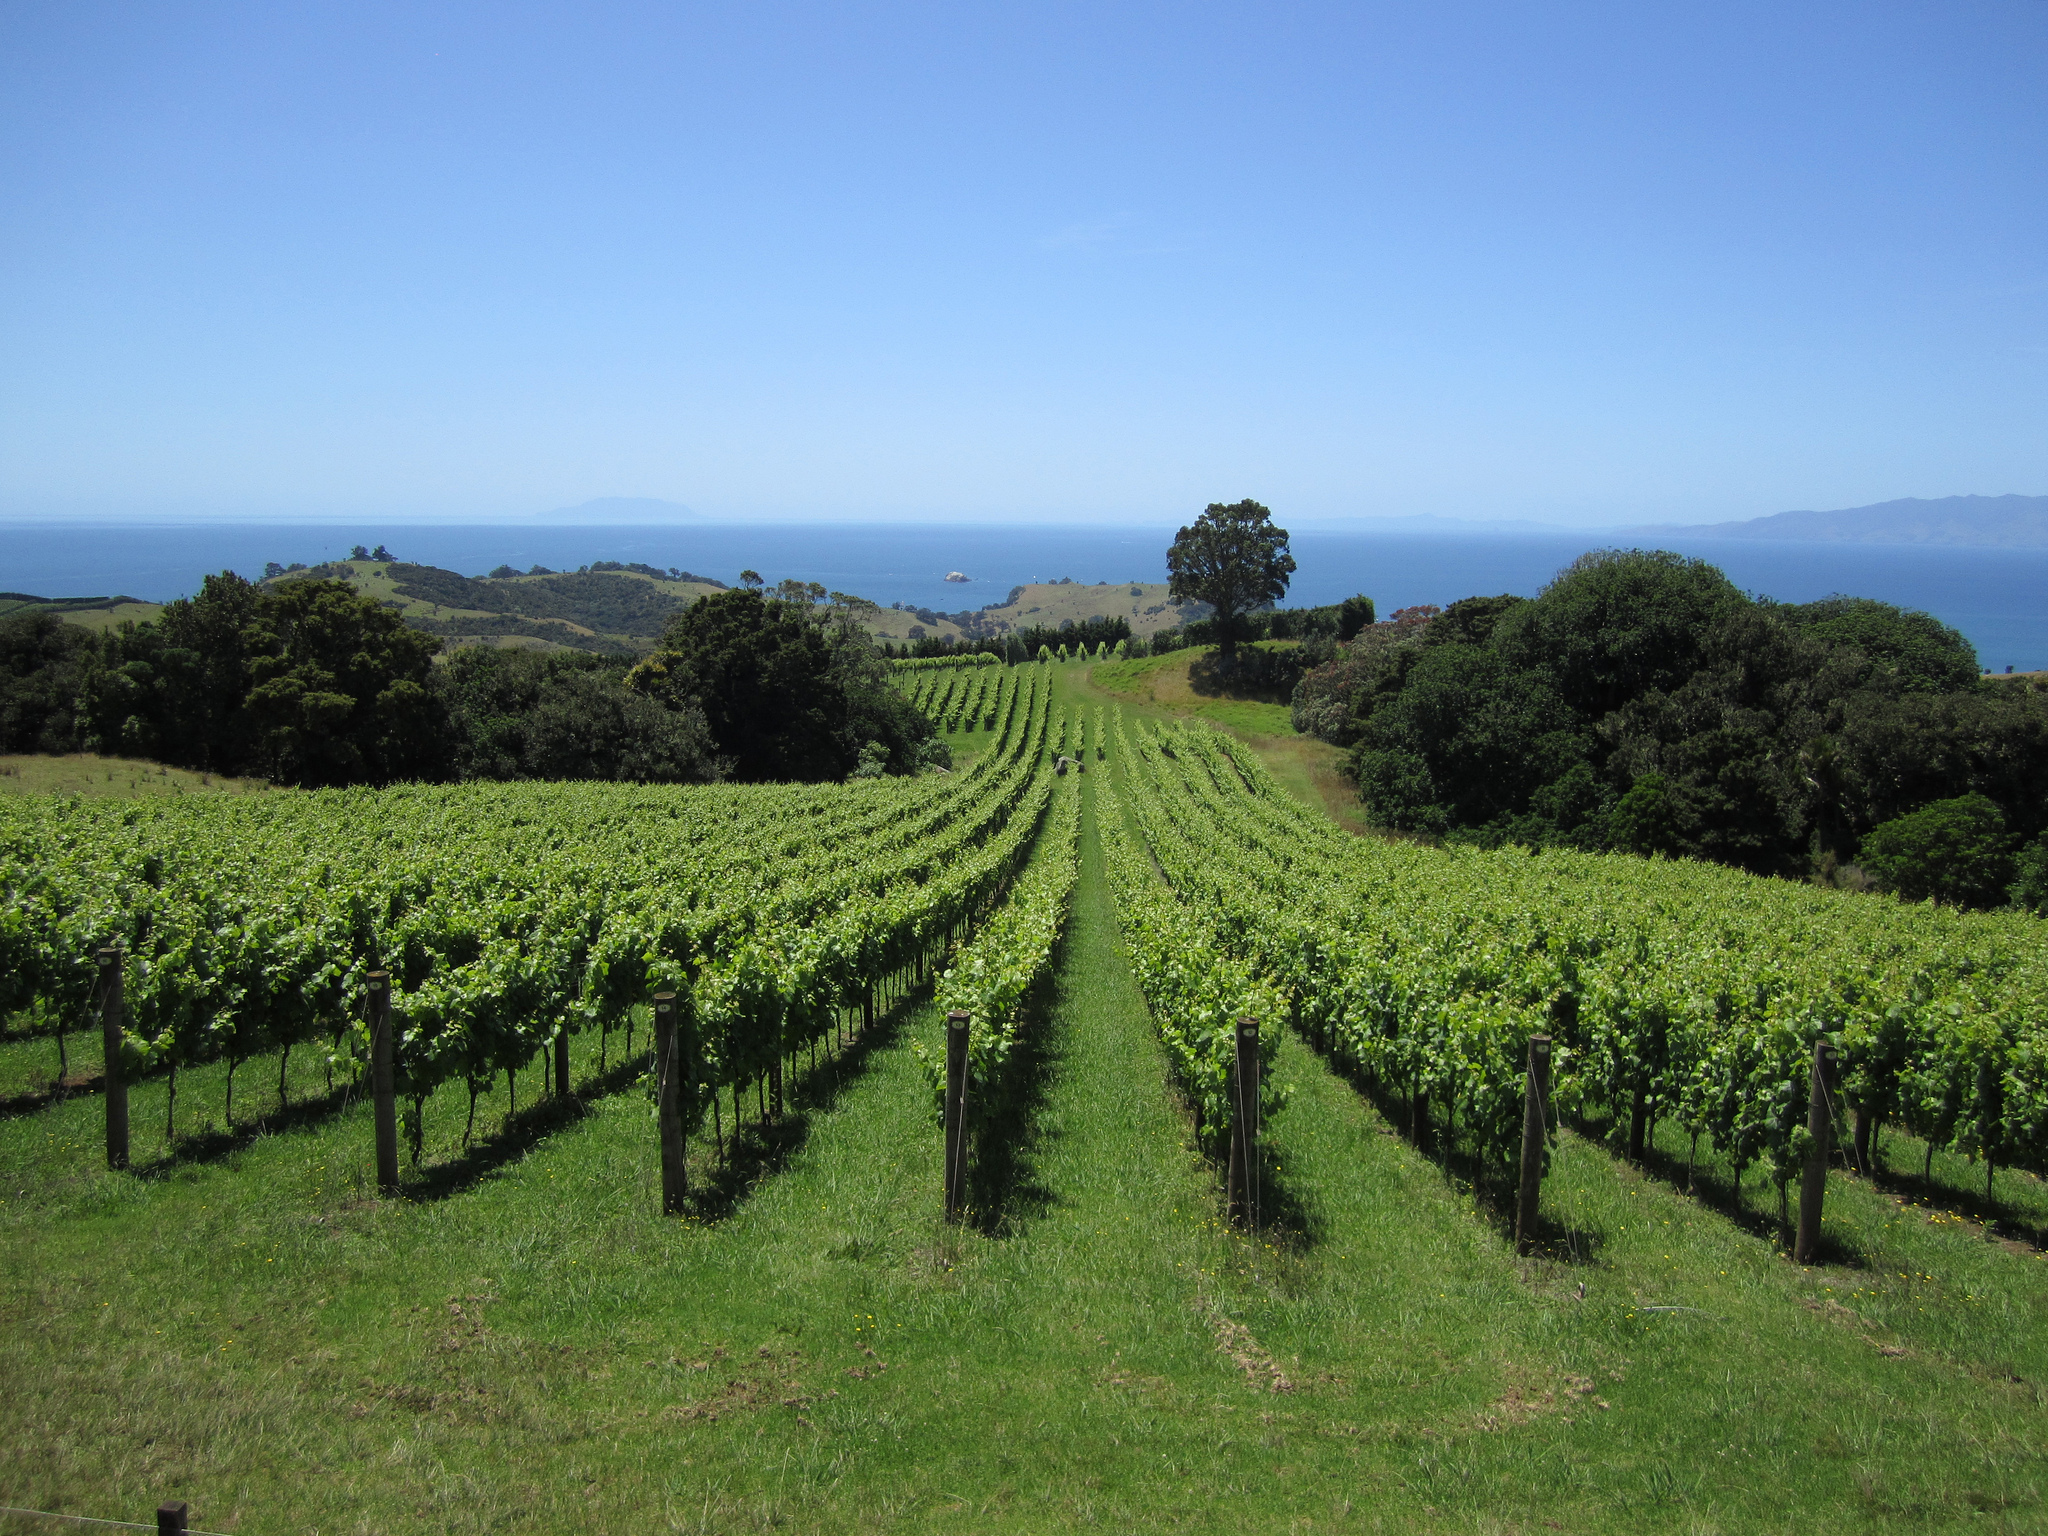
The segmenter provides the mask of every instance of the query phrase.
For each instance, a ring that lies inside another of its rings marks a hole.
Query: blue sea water
[[[269,561],[314,563],[345,556],[353,543],[386,544],[397,557],[476,575],[502,564],[572,569],[595,560],[634,561],[734,580],[742,568],[754,568],[772,583],[790,576],[889,603],[954,611],[1003,601],[1012,585],[1070,577],[1079,582],[1163,581],[1170,527],[966,524],[777,524],[652,526],[195,524],[108,525],[0,523],[0,589],[46,596],[128,595],[154,601],[192,594],[205,573],[231,568],[253,576]],[[1661,544],[1713,561],[1743,589],[1793,603],[1844,592],[1926,610],[1962,631],[1992,669],[2048,669],[2048,550],[1676,539]],[[1380,611],[1486,593],[1533,594],[1574,557],[1605,542],[1597,532],[1519,533],[1352,529],[1295,531],[1292,544],[1299,567],[1288,602],[1320,605],[1360,591],[1374,597]],[[952,569],[970,576],[964,584],[944,580]]]

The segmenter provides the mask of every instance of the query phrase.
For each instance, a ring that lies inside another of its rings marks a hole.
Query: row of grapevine
[[[152,806],[22,799],[0,811],[0,1009],[38,1008],[59,1024],[78,1024],[92,1004],[95,951],[107,944],[124,950],[130,1073],[320,1044],[346,1066],[361,1058],[364,977],[382,968],[396,979],[401,1090],[417,1098],[450,1079],[476,1083],[520,1065],[566,1031],[612,1027],[657,988],[685,994],[705,1086],[732,1085],[818,1034],[825,1010],[859,1005],[906,967],[921,966],[999,893],[1046,792],[1039,761],[1050,691],[1032,677],[1006,710],[1002,740],[966,774],[815,787],[524,785],[338,792]]]
[[[971,1117],[981,1118],[1004,1097],[1030,994],[1050,973],[1065,926],[1078,873],[1078,843],[1081,805],[1078,786],[1060,788],[1027,868],[1004,905],[937,979],[936,1000],[942,1013],[963,1012],[969,1019],[967,1089]],[[944,1086],[943,1064],[913,1041],[933,1093],[935,1111],[941,1109]]]
[[[1817,1038],[1838,1047],[1858,1157],[1883,1121],[1990,1163],[2048,1167],[2048,948],[2038,919],[1946,911],[1744,876],[1715,866],[1560,852],[1449,850],[1353,839],[1278,791],[1253,755],[1224,736],[1172,728],[1141,740],[1132,769],[1149,849],[1187,901],[1213,907],[1228,951],[1281,989],[1301,1026],[1418,1106],[1433,1106],[1478,1155],[1505,1164],[1518,1142],[1527,1039],[1540,1031],[1556,1040],[1554,1095],[1562,1110],[1603,1102],[1640,1128],[1668,1118],[1744,1167],[1764,1160],[1782,1187],[1806,1156],[1810,1057]]]
[[[923,673],[955,669],[1000,666],[1004,663],[999,656],[986,653],[966,653],[949,655],[898,659],[891,664],[900,673]]]
[[[1223,1149],[1234,1119],[1230,1081],[1238,1019],[1249,1018],[1270,1025],[1285,1016],[1285,996],[1240,955],[1231,952],[1217,926],[1218,909],[1185,897],[1160,879],[1154,863],[1125,827],[1121,800],[1105,778],[1096,786],[1100,843],[1124,945],[1180,1086],[1196,1114],[1198,1136],[1212,1153]],[[1260,1032],[1260,1060],[1269,1069],[1277,1052],[1279,1031],[1267,1026]],[[1276,1112],[1283,1103],[1268,1071],[1261,1072],[1263,1114]],[[1142,825],[1144,787],[1133,785],[1134,808]],[[1117,756],[1131,761],[1121,741]]]
[[[997,729],[996,718],[1006,701],[1019,686],[1018,673],[1011,669],[988,670],[975,668],[935,670],[912,676],[905,689],[913,704],[946,731],[973,730],[978,724],[989,730]]]

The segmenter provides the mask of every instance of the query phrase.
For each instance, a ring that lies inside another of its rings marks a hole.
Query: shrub
[[[1981,795],[1973,794],[1935,802],[1878,826],[1865,838],[1859,863],[1905,900],[1932,899],[1957,905],[1990,906],[2005,900],[2015,875],[2004,815],[1995,803]]]

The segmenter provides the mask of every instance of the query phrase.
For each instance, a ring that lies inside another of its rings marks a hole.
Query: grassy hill
[[[210,795],[238,795],[267,791],[270,787],[264,780],[230,778],[141,760],[105,757],[81,753],[58,756],[31,754],[0,755],[0,795],[66,794],[92,798],[151,799],[193,794]]]
[[[1134,634],[1146,637],[1208,614],[1208,605],[1173,603],[1165,583],[1092,584],[1062,582],[1029,584],[1015,588],[1005,604],[981,610],[982,619],[998,632],[1041,626],[1056,627],[1069,619],[1077,624],[1095,618],[1126,618]]]
[[[530,644],[628,655],[649,650],[669,618],[699,597],[721,589],[715,582],[680,580],[624,569],[471,577],[436,567],[396,561],[351,560],[331,563],[272,579],[271,583],[307,575],[345,580],[365,594],[396,609],[409,625],[447,638],[453,644]]]
[[[289,572],[268,582],[312,576],[343,580],[398,611],[408,623],[459,646],[477,644],[635,654],[648,651],[671,615],[721,586],[713,581],[620,568],[471,577],[430,565],[365,559],[337,561]],[[1146,637],[1206,615],[1207,605],[1174,603],[1164,583],[1083,584],[1067,581],[1016,586],[1004,603],[957,613],[915,608],[877,608],[865,626],[876,639],[900,643],[923,637],[954,639],[991,636],[1100,618],[1124,617],[1134,634]],[[0,593],[0,616],[34,609],[55,612],[69,622],[100,630],[156,617],[162,606],[123,596],[52,599]]]
[[[0,593],[0,619],[32,612],[54,613],[65,621],[96,630],[106,630],[125,620],[140,621],[155,617],[161,610],[161,605],[144,602],[127,596],[110,596],[52,599],[17,593]]]

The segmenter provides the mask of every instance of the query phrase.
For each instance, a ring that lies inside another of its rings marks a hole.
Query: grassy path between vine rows
[[[331,1103],[122,1177],[98,1168],[98,1100],[79,1098],[0,1122],[0,1503],[140,1519],[165,1495],[192,1500],[196,1526],[224,1532],[1179,1529],[1209,1531],[2034,1531],[2044,1515],[2043,1264],[1946,1226],[1904,1225],[1855,1270],[1800,1272],[1745,1226],[1569,1136],[1544,1194],[1569,1258],[1523,1263],[1471,1203],[1295,1039],[1283,1042],[1278,1071],[1293,1100],[1270,1126],[1279,1232],[1255,1241],[1222,1231],[1213,1174],[1197,1160],[1116,931],[1091,818],[1070,935],[1043,1016],[1027,1132],[966,1230],[938,1222],[939,1139],[910,1038],[937,1042],[938,1019],[918,1002],[798,1092],[791,1120],[687,1223],[658,1216],[649,1106],[631,1089],[598,1093],[594,1042],[578,1042],[579,1115],[532,1114],[460,1153],[466,1094],[445,1091],[429,1108],[427,1169],[406,1200],[368,1198],[369,1125],[360,1103]],[[180,1118],[218,1113],[220,1073],[208,1068],[181,1087]],[[160,1082],[137,1093],[138,1154],[154,1159],[162,1104]],[[1853,1224],[1887,1220],[1888,1200],[1851,1187],[1832,1206]],[[274,1063],[245,1067],[237,1103],[274,1103]],[[1960,1281],[1891,1283],[1876,1266],[1896,1259]],[[493,1129],[507,1108],[501,1085],[479,1115]],[[317,1089],[317,1071],[295,1064],[296,1096]]]

